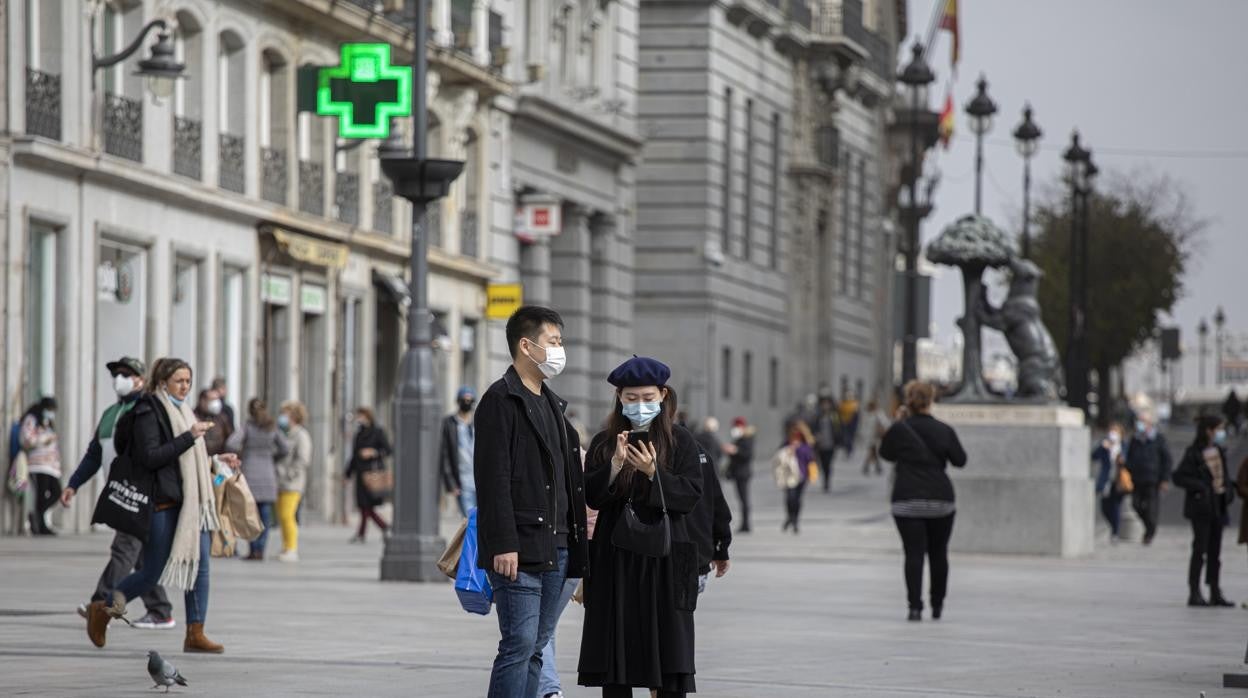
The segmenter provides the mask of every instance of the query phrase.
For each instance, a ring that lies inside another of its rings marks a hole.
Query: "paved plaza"
[[[801,536],[781,535],[779,498],[768,477],[756,477],[756,532],[733,543],[734,566],[726,578],[713,581],[698,605],[698,695],[750,698],[777,696],[809,697],[1006,696],[1163,698],[1248,695],[1220,688],[1223,672],[1241,670],[1248,634],[1248,611],[1185,608],[1186,528],[1166,527],[1153,546],[1100,544],[1094,557],[1067,561],[1033,557],[955,555],[945,620],[906,623],[899,544],[886,513],[885,478],[865,478],[855,473],[838,474],[834,495],[809,492]],[[88,595],[105,560],[110,534],[0,540],[0,695],[132,696],[149,694],[144,654],[155,648],[174,661],[191,683],[180,694],[214,696],[483,696],[497,635],[495,619],[461,612],[449,584],[378,583],[379,541],[349,546],[347,527],[307,527],[298,565],[214,560],[208,634],[228,647],[224,656],[187,656],[180,653],[182,631],[136,631],[114,622],[106,649],[93,649],[73,608]],[[574,684],[582,611],[572,605],[559,626],[559,663],[568,698],[599,695]],[[1248,574],[1244,554],[1228,531],[1224,556],[1227,596],[1248,600]],[[180,596],[173,605],[180,625],[183,612]]]

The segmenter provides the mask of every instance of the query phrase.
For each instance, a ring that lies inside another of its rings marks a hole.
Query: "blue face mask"
[[[278,416],[277,422],[278,426],[284,431],[288,430],[290,426],[290,422],[289,418],[286,414],[282,414]]]
[[[1225,429],[1218,429],[1215,433],[1213,437],[1213,443],[1220,446],[1225,444],[1227,437],[1227,433]]]
[[[1147,432],[1147,427],[1146,423],[1141,420],[1137,420],[1135,425],[1137,433],[1143,434]]]
[[[640,402],[638,403],[630,403],[622,405],[622,412],[625,417],[628,418],[635,428],[643,428],[649,425],[661,411],[661,402]]]
[[[170,401],[174,406],[179,408],[183,405],[184,399],[179,399],[170,393],[168,395]]]

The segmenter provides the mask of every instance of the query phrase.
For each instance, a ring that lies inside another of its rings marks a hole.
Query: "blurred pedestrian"
[[[1233,607],[1234,603],[1224,598],[1220,585],[1220,555],[1223,529],[1228,521],[1229,506],[1234,497],[1225,446],[1227,435],[1224,422],[1219,416],[1203,415],[1196,420],[1196,434],[1192,444],[1186,450],[1173,476],[1174,484],[1186,491],[1183,514],[1191,523],[1193,537],[1188,574],[1189,596],[1187,605],[1195,607]],[[1205,572],[1205,582],[1210,588],[1210,596],[1207,601],[1201,593],[1200,582],[1202,567]]]
[[[226,379],[221,376],[214,378],[210,386],[216,397],[221,400],[221,413],[224,414],[230,425],[232,430],[237,428],[238,424],[234,407],[228,402],[228,391]]]
[[[1231,430],[1237,435],[1239,434],[1242,405],[1234,388],[1232,388],[1229,393],[1223,405],[1222,410],[1226,425],[1230,431]]]
[[[724,446],[718,438],[719,422],[715,417],[709,416],[704,418],[698,430],[694,433],[695,439],[712,466],[712,471],[718,479],[718,466],[726,452]]]
[[[1132,489],[1132,482],[1130,476],[1125,470],[1126,461],[1123,446],[1123,427],[1117,423],[1111,423],[1104,437],[1091,454],[1092,460],[1098,464],[1098,472],[1095,486],[1100,502],[1101,511],[1110,528],[1111,542],[1119,540],[1121,502]]]
[[[298,562],[298,523],[296,515],[306,486],[307,474],[312,457],[313,447],[311,435],[305,426],[308,416],[306,407],[299,401],[293,400],[282,403],[277,421],[279,427],[289,445],[289,450],[276,465],[276,471],[278,491],[276,509],[282,537],[282,552],[278,555],[279,562]]]
[[[819,404],[819,397],[814,393],[808,393],[795,407],[793,412],[786,416],[783,423],[781,435],[781,444],[787,443],[789,433],[796,422],[804,422],[809,426],[814,423],[818,414]]]
[[[729,549],[732,539],[732,515],[723,493],[714,461],[707,452],[699,439],[699,462],[702,474],[702,494],[693,510],[685,517],[689,534],[698,547],[699,594],[704,591],[710,572],[715,571],[717,579],[727,573],[730,565]]]
[[[197,419],[213,423],[214,427],[204,435],[205,448],[210,456],[218,455],[226,451],[226,445],[235,430],[230,418],[224,412],[224,402],[211,387],[200,391],[194,412]]]
[[[936,392],[935,387],[927,382],[910,381],[904,387],[906,414],[889,428],[881,441],[880,456],[896,464],[891,500],[891,510],[903,544],[905,561],[904,565],[910,621],[922,620],[922,583],[925,556],[930,568],[930,603],[933,620],[941,618],[947,591],[949,568],[947,549],[954,522],[956,508],[953,485],[946,472],[947,466],[965,467],[967,456],[953,428],[931,416],[930,411]]]
[[[730,434],[732,442],[730,451],[726,446],[724,450],[730,454],[726,475],[734,483],[738,498],[741,521],[736,533],[747,533],[751,532],[750,519],[750,481],[752,476],[756,434],[756,428],[749,424],[744,416],[740,416],[734,419]]]
[[[354,475],[356,499],[360,512],[360,522],[356,534],[350,542],[365,543],[368,522],[372,520],[385,536],[389,526],[375,510],[384,502],[384,493],[370,491],[365,482],[365,473],[385,470],[385,459],[393,453],[385,430],[376,424],[373,410],[363,406],[357,408],[355,415],[356,429],[352,445],[351,458],[343,478],[349,481]]]
[[[845,451],[847,457],[852,457],[858,431],[860,415],[859,403],[855,395],[851,392],[847,392],[838,407],[840,419],[840,445]]]
[[[813,421],[807,425],[814,433],[814,446],[818,459],[819,468],[823,478],[823,490],[825,494],[830,492],[835,457],[841,430],[840,416],[836,406],[835,398],[828,394],[820,398]]]
[[[879,446],[882,439],[892,422],[885,410],[881,408],[875,400],[870,400],[867,407],[867,426],[871,434],[871,438],[866,457],[863,462],[862,471],[863,475],[868,475],[873,465],[876,475],[882,474],[882,467],[878,453]]]
[[[656,689],[658,698],[677,698],[696,690],[694,675],[694,621],[698,584],[698,548],[687,527],[687,515],[695,509],[702,494],[703,477],[697,444],[690,432],[672,421],[678,404],[676,394],[669,386],[670,369],[657,360],[636,356],[617,367],[607,379],[617,389],[615,405],[604,430],[595,436],[588,451],[585,479],[586,502],[599,510],[595,543],[592,550],[592,576],[586,586],[586,608],[579,667],[580,685],[602,687],[603,698],[631,697],[633,687]],[[662,526],[668,550],[664,551],[639,526]]]
[[[775,455],[772,460],[773,473],[777,486],[784,492],[785,498],[786,519],[782,526],[782,532],[791,529],[795,535],[800,532],[799,522],[803,493],[811,475],[811,467],[817,463],[813,445],[814,439],[807,425],[800,420],[790,426],[787,442]]]
[[[59,440],[55,424],[56,401],[54,397],[46,396],[28,408],[21,419],[20,434],[20,447],[26,453],[30,480],[35,492],[35,509],[29,516],[31,535],[57,535],[48,524],[47,510],[59,499],[61,492],[61,457],[59,449]]]
[[[130,357],[123,357],[105,365],[113,378],[113,387],[118,400],[103,412],[87,450],[60,496],[62,506],[69,507],[78,490],[98,472],[102,465],[111,465],[116,456],[115,435],[118,423],[135,405],[142,394],[145,367],[140,360]],[[108,592],[123,578],[141,566],[143,541],[135,536],[117,529],[110,548],[110,559],[98,581],[97,586],[88,603],[79,604],[78,614],[86,619],[90,602],[104,600]],[[172,616],[172,607],[162,587],[157,585],[141,596],[148,612],[132,625],[137,628],[146,629],[164,629],[176,627],[176,622]]]
[[[565,415],[566,403],[544,383],[562,372],[566,364],[561,317],[553,309],[537,306],[521,306],[507,322],[505,333],[512,365],[480,398],[475,423],[481,438],[474,452],[474,473],[478,497],[478,565],[487,571],[497,610],[500,638],[489,681],[488,698],[534,698],[541,687],[542,652],[554,634],[559,605],[568,578],[583,578],[589,570],[584,478],[580,466],[580,441]]]
[[[1132,505],[1145,526],[1143,545],[1149,545],[1155,536],[1157,525],[1160,495],[1168,489],[1172,468],[1172,457],[1165,437],[1157,430],[1151,413],[1142,412],[1137,415],[1134,434],[1126,446],[1126,466],[1133,482]]]
[[[290,447],[287,440],[277,427],[276,421],[268,410],[266,402],[258,397],[248,401],[248,418],[246,423],[230,437],[226,448],[231,452],[239,455],[243,473],[257,505],[264,528],[257,538],[250,542],[248,554],[245,559],[251,561],[263,561],[269,533],[275,523],[274,506],[277,499],[277,486],[276,463],[286,457]]]
[[[153,472],[152,509],[148,538],[143,549],[142,565],[123,579],[103,599],[91,602],[88,611],[87,633],[94,646],[103,648],[110,619],[124,617],[127,602],[159,584],[184,589],[187,623],[184,652],[222,653],[223,646],[208,639],[204,633],[209,591],[210,532],[219,526],[211,479],[218,462],[232,468],[238,466],[238,458],[231,454],[209,457],[201,438],[214,424],[196,420],[186,400],[191,390],[192,368],[180,359],[165,358],[155,361],[144,393],[121,419],[115,434],[118,453],[128,453],[135,467]]]
[[[476,396],[471,388],[464,386],[458,390],[456,397],[457,407],[456,412],[445,417],[442,424],[439,459],[444,490],[455,496],[462,516],[466,518],[469,511],[477,506],[473,464],[475,444],[475,431],[473,412]]]

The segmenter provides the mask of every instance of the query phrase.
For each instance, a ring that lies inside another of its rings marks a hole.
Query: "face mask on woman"
[[[628,403],[622,405],[622,412],[625,417],[628,418],[635,428],[639,429],[648,426],[661,411],[661,402],[639,402],[637,403]]]
[[[287,414],[282,414],[278,416],[277,421],[278,426],[284,431],[288,431],[290,427],[290,420]]]
[[[129,376],[119,374],[114,377],[114,388],[117,395],[124,398],[135,391],[133,378]]]
[[[42,413],[42,419],[44,423],[51,423],[55,418],[55,412],[50,410],[44,410]]]
[[[1225,444],[1227,437],[1227,431],[1223,428],[1219,428],[1221,429],[1216,430],[1214,434],[1212,439],[1213,443],[1220,446]]]
[[[206,409],[207,413],[215,416],[220,414],[223,409],[223,403],[221,399],[217,398],[209,401]]]
[[[184,398],[180,399],[174,396],[172,393],[166,392],[168,398],[173,405],[180,409],[184,402]]]

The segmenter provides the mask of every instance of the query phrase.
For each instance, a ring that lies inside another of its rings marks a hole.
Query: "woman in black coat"
[[[592,440],[586,460],[585,491],[587,505],[599,510],[591,551],[590,575],[585,584],[585,617],[579,667],[579,684],[602,687],[604,698],[631,697],[633,687],[657,689],[659,698],[676,698],[694,691],[694,612],[698,591],[698,549],[687,531],[685,516],[697,506],[703,489],[698,446],[690,431],[673,423],[677,402],[675,392],[666,387],[671,371],[657,360],[635,357],[613,371],[607,380],[617,387],[616,407],[604,430]],[[630,505],[644,524],[660,523],[665,501],[671,536],[670,553],[664,557],[650,557],[616,545],[616,533]]]
[[[1234,479],[1229,471],[1227,455],[1224,446],[1226,436],[1225,425],[1220,417],[1202,414],[1198,419],[1195,439],[1185,452],[1179,466],[1172,475],[1173,484],[1186,490],[1183,514],[1190,521],[1193,532],[1193,541],[1188,573],[1189,591],[1188,606],[1234,607],[1233,602],[1225,599],[1220,590],[1220,554],[1223,529],[1227,522],[1229,506],[1234,497]],[[1200,591],[1200,579],[1202,567],[1206,569],[1206,582],[1210,587],[1211,597],[1206,601]]]
[[[384,459],[390,456],[392,451],[388,438],[384,430],[376,425],[373,411],[366,407],[358,407],[356,413],[358,428],[353,440],[352,455],[343,478],[349,480],[354,476],[357,505],[360,510],[360,522],[356,534],[350,542],[364,543],[368,521],[373,521],[383,533],[388,530],[388,525],[374,509],[384,503],[384,493],[374,493],[365,485],[364,476],[367,472],[385,470]]]

